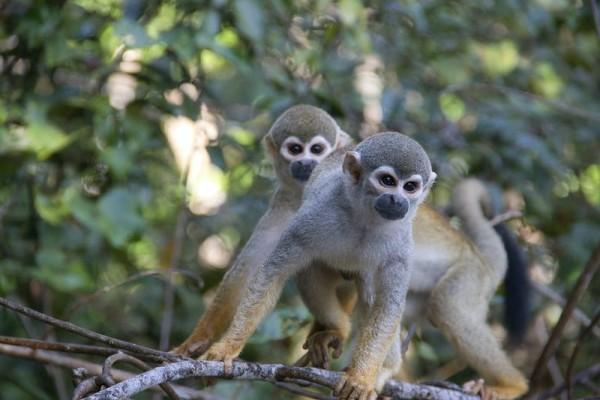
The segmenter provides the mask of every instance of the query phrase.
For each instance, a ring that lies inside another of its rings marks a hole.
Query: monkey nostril
[[[395,220],[403,218],[406,214],[408,210],[408,201],[402,197],[388,193],[380,195],[376,201],[375,206],[376,211],[380,214],[383,218],[391,220]]]
[[[303,182],[308,180],[313,170],[317,163],[313,160],[301,159],[303,160],[294,161],[290,166],[291,173],[294,178],[298,180]]]

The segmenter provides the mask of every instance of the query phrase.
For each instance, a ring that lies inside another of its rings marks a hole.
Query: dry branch
[[[43,350],[37,350],[19,346],[0,344],[0,353],[9,356],[26,359],[45,364],[53,365],[59,367],[72,370],[79,368],[85,369],[89,374],[98,376],[102,374],[102,365],[72,357],[66,356]],[[218,400],[223,400],[221,397],[198,390],[176,385],[172,385],[180,398],[187,399]],[[116,381],[121,381],[135,377],[134,373],[129,372],[118,369],[112,369],[112,375]]]
[[[129,397],[162,383],[192,377],[228,378],[242,380],[259,380],[273,382],[284,381],[290,379],[298,379],[329,388],[335,387],[341,373],[314,368],[289,367],[279,364],[262,364],[242,362],[235,362],[232,376],[225,375],[223,368],[223,363],[212,361],[181,361],[161,366],[115,385],[88,397],[87,400],[111,400]],[[392,399],[408,399],[451,400],[459,399],[474,400],[480,398],[460,391],[425,385],[413,384],[394,381],[388,381],[381,395],[392,397]]]
[[[113,347],[131,352],[130,353],[153,356],[165,361],[176,361],[183,358],[170,353],[160,351],[150,348],[107,336],[78,326],[69,322],[52,317],[19,304],[2,297],[0,297],[0,305],[24,315],[41,321],[51,325],[71,332],[95,341],[101,342]]]
[[[558,321],[551,334],[537,362],[531,377],[531,385],[530,392],[535,391],[538,387],[548,361],[555,352],[559,344],[561,335],[579,300],[583,295],[589,284],[592,278],[600,266],[600,242],[596,247],[590,258],[586,264],[575,286],[570,295]]]
[[[556,303],[562,307],[565,307],[566,301],[560,294],[550,287],[539,282],[532,281],[532,286],[538,293]],[[582,310],[576,307],[573,311],[572,318],[586,327],[590,326],[591,320]],[[599,338],[600,338],[600,328],[594,326],[592,330],[593,334]]]
[[[73,353],[94,355],[107,357],[116,353],[120,350],[114,348],[81,344],[75,343],[70,343],[52,342],[34,339],[23,338],[4,336],[0,336],[0,344],[6,344],[25,347],[32,349],[48,350],[69,353]],[[140,354],[139,353],[138,357],[149,361],[160,362],[164,360],[158,357]]]

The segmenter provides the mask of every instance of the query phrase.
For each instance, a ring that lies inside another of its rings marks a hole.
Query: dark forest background
[[[420,141],[428,151],[440,178],[430,201],[442,209],[454,184],[463,176],[474,175],[490,182],[498,209],[519,209],[525,217],[510,223],[530,257],[529,271],[535,286],[532,319],[525,344],[510,351],[515,363],[529,373],[562,309],[539,290],[566,298],[600,237],[600,42],[589,1],[545,0],[527,1],[309,1],[69,0],[64,1],[0,0],[0,295],[94,330],[151,347],[167,349],[186,338],[226,269],[248,237],[267,204],[274,178],[259,142],[279,113],[300,101],[324,107],[356,140],[385,128],[403,132]],[[310,318],[290,284],[275,311],[263,324],[242,356],[251,360],[290,362],[299,356]],[[69,372],[0,354],[0,397],[8,399],[67,399],[72,390]],[[453,367],[454,353],[438,333],[420,332],[409,350],[407,364],[413,375],[424,379],[450,375],[457,383],[473,376],[472,371]],[[81,339],[0,310],[0,334],[70,341]],[[282,398],[289,395],[268,384],[224,382],[210,390],[229,398]],[[547,379],[547,387],[559,382],[585,323],[578,317],[567,326],[555,359],[554,381]],[[577,372],[598,362],[599,342],[594,334],[588,338],[574,365]],[[589,318],[597,312],[600,283],[596,277],[578,307]],[[500,339],[505,336],[501,316],[504,292],[501,287],[492,304],[491,321]],[[574,393],[587,396],[595,389],[580,384]]]

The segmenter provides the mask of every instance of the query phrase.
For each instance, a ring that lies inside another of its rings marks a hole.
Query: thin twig
[[[576,384],[580,382],[584,382],[595,377],[600,374],[600,362],[594,365],[581,371],[574,376],[572,380],[572,384]],[[551,388],[539,394],[536,399],[539,400],[544,400],[554,398],[566,389],[566,383],[562,383]]]
[[[189,361],[182,361],[161,366],[103,390],[88,397],[88,400],[106,400],[119,399],[132,396],[143,391],[148,388],[167,381],[173,381],[190,377],[218,377],[231,379],[252,380],[258,380],[271,382],[284,380],[288,378],[301,379],[330,388],[335,388],[342,373],[314,368],[289,367],[279,364],[263,364],[240,362],[234,362],[233,373],[229,375],[225,374],[222,362],[210,361]],[[406,383],[389,380],[380,394],[394,399],[411,398],[426,398],[432,400],[452,400],[456,399],[473,400],[479,399],[478,396],[470,395],[460,390],[447,389],[431,386]]]
[[[411,341],[416,331],[416,324],[412,323],[409,328],[406,335],[401,341],[401,355],[402,359],[405,359],[406,352],[407,352]]]
[[[122,340],[110,337],[78,326],[69,322],[57,319],[11,301],[0,296],[0,305],[7,308],[29,317],[71,332],[90,339],[107,344],[116,348],[123,349],[135,354],[141,354],[155,356],[160,358],[165,361],[175,361],[184,359],[180,356],[139,345]]]
[[[535,290],[547,298],[564,307],[567,301],[557,292],[550,287],[539,282],[532,281],[532,285]],[[591,323],[591,319],[579,308],[575,308],[573,311],[573,318],[583,325],[584,327],[588,327]],[[593,334],[600,338],[600,328],[594,325],[593,330]]]
[[[35,339],[24,338],[4,336],[0,336],[0,343],[25,347],[33,349],[38,349],[70,353],[85,354],[102,356],[106,357],[116,353],[120,350],[115,348],[73,343],[68,343],[44,341]],[[165,360],[161,357],[140,354],[137,356],[148,361],[160,363]]]
[[[590,325],[582,331],[579,337],[575,347],[570,358],[567,369],[566,374],[566,380],[567,396],[568,400],[572,400],[572,379],[574,364],[580,349],[584,340],[589,334],[592,330],[595,325],[600,321],[600,309],[596,314]]]
[[[72,370],[78,368],[82,368],[88,371],[89,375],[101,375],[102,371],[102,366],[98,364],[80,359],[43,350],[37,350],[19,346],[0,344],[0,354],[19,358],[28,359],[38,362]],[[224,400],[221,397],[202,391],[178,385],[174,385],[174,387],[180,397],[187,399]],[[117,369],[113,369],[113,375],[117,381],[121,381],[135,377],[136,375],[132,373]]]
[[[554,100],[519,89],[497,84],[481,83],[467,83],[465,84],[460,84],[452,85],[446,89],[449,92],[456,92],[468,90],[492,90],[507,95],[512,95],[514,94],[522,96],[532,100],[547,104],[565,113],[570,114],[576,117],[585,119],[596,122],[600,122],[600,114],[589,111],[580,106],[571,105],[558,100]]]
[[[122,286],[129,284],[146,277],[157,276],[165,276],[169,274],[176,273],[180,274],[196,281],[198,287],[202,287],[202,281],[200,277],[191,271],[182,269],[173,269],[165,269],[150,271],[143,271],[133,275],[120,282],[110,285],[105,286],[93,293],[85,296],[76,301],[72,306],[67,309],[66,315],[72,315],[80,309],[84,305],[96,299],[106,293]]]
[[[169,349],[169,340],[171,332],[173,319],[173,308],[175,292],[173,278],[173,274],[169,272],[165,281],[165,288],[163,298],[163,309],[161,323],[159,349],[165,351]],[[185,230],[189,216],[186,205],[184,205],[178,215],[173,241],[173,249],[170,261],[170,270],[174,270],[178,265],[180,261],[185,239]]]
[[[600,12],[597,5],[596,0],[590,0],[595,27],[599,38],[600,38]]]
[[[570,295],[558,321],[551,334],[539,358],[536,363],[534,370],[531,376],[531,382],[530,393],[534,392],[538,388],[546,366],[549,359],[555,352],[559,344],[561,335],[575,307],[587,288],[592,278],[600,265],[600,242],[596,247],[592,255],[583,270],[575,286]]]
[[[522,212],[517,210],[509,210],[501,214],[499,214],[494,217],[489,221],[492,226],[495,226],[513,219],[520,218],[523,216]]]

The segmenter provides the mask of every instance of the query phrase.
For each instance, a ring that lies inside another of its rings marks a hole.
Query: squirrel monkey
[[[407,322],[422,322],[424,315],[448,338],[459,355],[483,377],[486,383],[485,389],[494,393],[501,398],[513,399],[526,392],[528,385],[523,375],[512,365],[495,338],[486,322],[487,311],[489,302],[506,271],[507,265],[506,251],[501,240],[484,214],[484,210],[489,207],[489,196],[481,181],[467,178],[454,188],[451,204],[453,211],[461,220],[466,236],[452,227],[444,216],[426,205],[420,206],[413,222],[414,245],[412,273],[408,290],[406,310],[403,320]],[[346,338],[346,323],[337,322],[347,318],[347,308],[332,297],[336,281],[325,281],[322,275],[319,280],[314,276],[298,282],[301,295],[316,318],[316,325],[327,328],[307,340],[308,356],[314,366],[322,366],[328,359],[328,348],[334,348],[334,358],[341,353],[340,343]],[[389,375],[396,373],[399,366],[387,365]]]
[[[387,355],[396,358],[396,351],[389,351],[399,334],[401,316],[403,311],[410,278],[412,245],[412,222],[418,206],[424,199],[436,176],[426,153],[418,143],[405,135],[393,132],[385,132],[367,138],[352,151],[338,150],[317,166],[305,188],[301,206],[266,261],[253,271],[230,326],[221,339],[210,347],[204,355],[205,359],[223,361],[226,372],[231,372],[233,359],[238,356],[246,342],[266,314],[275,304],[287,279],[305,269],[310,269],[317,263],[333,270],[352,274],[358,282],[359,307],[363,309],[365,318],[351,362],[335,389],[336,396],[341,400],[362,399],[374,400],[383,382],[377,377]]]
[[[277,119],[265,137],[263,143],[274,164],[278,180],[278,185],[271,199],[268,209],[258,223],[253,233],[232,266],[225,275],[213,301],[197,324],[191,335],[180,345],[172,351],[185,356],[198,356],[205,352],[212,343],[217,340],[228,327],[240,301],[246,282],[254,274],[257,267],[262,264],[273,249],[283,231],[300,205],[304,185],[310,176],[314,167],[335,149],[351,142],[351,138],[341,130],[333,118],[326,112],[316,107],[308,105],[298,105],[290,108]]]

